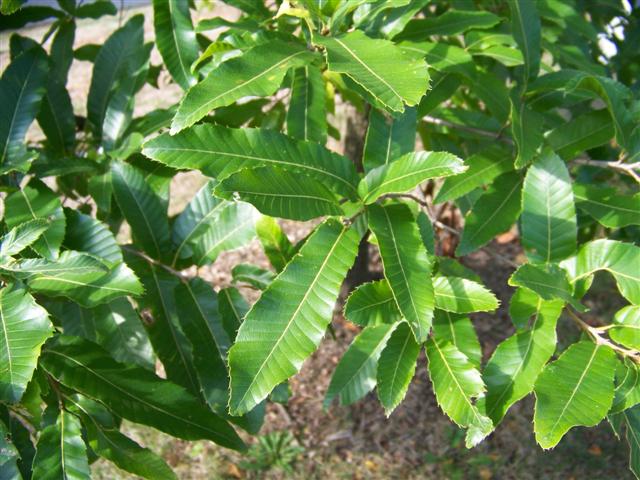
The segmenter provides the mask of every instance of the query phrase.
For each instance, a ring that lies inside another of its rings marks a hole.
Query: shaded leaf
[[[322,144],[326,144],[327,132],[325,86],[321,70],[317,66],[309,65],[294,70],[291,89],[291,98],[287,112],[286,122],[288,135],[298,139],[312,141]]]
[[[365,171],[369,171],[375,168],[388,163],[414,150],[416,141],[417,113],[416,108],[407,108],[404,113],[393,119],[373,107],[370,112],[363,154],[363,163]]]

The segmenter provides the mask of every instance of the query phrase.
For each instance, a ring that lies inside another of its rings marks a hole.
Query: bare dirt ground
[[[536,446],[532,432],[533,399],[529,397],[512,408],[499,428],[486,442],[471,450],[464,448],[463,434],[446,418],[437,405],[429,382],[424,355],[419,360],[416,376],[403,403],[387,420],[373,393],[352,407],[333,407],[326,413],[322,407],[322,400],[335,365],[358,330],[337,313],[334,319],[335,339],[327,338],[291,383],[293,394],[287,406],[274,405],[269,408],[262,433],[290,431],[303,450],[289,472],[280,469],[254,470],[246,465],[247,459],[207,442],[186,442],[174,439],[149,428],[125,423],[124,430],[142,444],[161,454],[182,479],[254,478],[333,479],[615,479],[633,478],[628,471],[626,446],[616,440],[606,422],[594,429],[577,428],[571,431],[556,449],[546,452]],[[487,358],[498,343],[513,332],[506,310],[511,293],[506,282],[512,268],[483,251],[463,259],[464,263],[480,275],[487,286],[500,298],[502,305],[496,313],[472,315]],[[267,268],[269,264],[256,241],[246,248],[223,254],[212,266],[201,269],[200,274],[217,288],[229,285],[231,267],[240,262],[251,262]],[[147,7],[124,11],[123,18],[114,17],[80,23],[75,47],[88,43],[102,43],[119,22],[135,13],[145,13],[148,40],[153,34],[151,9]],[[160,91],[146,85],[137,98],[136,114],[171,105],[180,98],[180,90],[163,78]],[[75,62],[70,74],[68,86],[77,112],[83,114],[91,74],[90,63]],[[199,174],[178,174],[172,185],[170,213],[179,212],[204,180]],[[99,460],[92,465],[93,477],[100,479],[133,478],[105,461]],[[308,233],[312,225],[286,221],[282,226],[292,241],[298,240]],[[491,249],[507,258],[513,259],[522,253],[512,239],[502,244],[494,242]],[[233,18],[238,12],[214,3],[215,10],[204,11],[204,17],[222,16]],[[595,311],[608,312],[608,293],[591,295]],[[8,35],[0,35],[0,65],[5,68],[8,58]],[[561,320],[559,330],[560,338],[571,339],[578,335],[570,324]],[[47,26],[38,26],[19,33],[40,39]],[[245,290],[248,301],[255,301],[256,292]],[[159,55],[154,51],[152,63],[160,63]],[[246,438],[253,445],[257,440]]]

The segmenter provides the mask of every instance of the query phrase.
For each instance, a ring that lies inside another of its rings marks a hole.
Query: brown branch
[[[570,162],[576,165],[582,165],[591,166],[599,168],[609,168],[630,176],[638,183],[640,183],[640,162],[630,163],[632,164],[625,163],[621,160],[614,161],[594,160],[586,158],[578,158]]]
[[[157,266],[164,269],[177,277],[182,281],[187,281],[192,277],[167,265],[161,262],[150,257],[145,253],[135,249],[128,245],[121,245],[122,249],[130,253],[143,259],[149,263]]]
[[[606,329],[602,327],[593,327],[585,322],[571,310],[567,308],[566,311],[579,328],[586,332],[593,341],[598,345],[605,345],[609,347],[621,356],[628,358],[635,362],[640,364],[640,352],[622,347],[614,343],[609,339],[603,336],[603,333]]]
[[[447,127],[461,130],[504,142],[513,145],[514,141],[509,138],[503,136],[504,127],[497,133],[492,131],[455,123],[445,120],[427,115],[421,118],[424,121],[435,125]]]

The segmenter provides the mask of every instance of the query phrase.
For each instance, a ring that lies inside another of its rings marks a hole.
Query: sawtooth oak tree
[[[289,380],[326,337],[346,277],[362,247],[379,250],[384,275],[353,287],[344,304],[344,318],[361,328],[335,369],[324,403],[352,404],[374,389],[388,416],[402,402],[419,361],[426,361],[438,405],[465,433],[470,448],[495,431],[511,406],[528,395],[535,395],[533,431],[542,449],[553,448],[571,428],[606,422],[629,443],[632,472],[640,475],[640,193],[640,48],[640,9],[625,1],[537,0],[227,0],[239,13],[236,20],[204,17],[188,0],[153,0],[154,42],[145,41],[143,15],[134,15],[101,44],[74,45],[77,21],[118,13],[111,1],[58,0],[58,6],[22,6],[23,0],[2,0],[1,30],[11,30],[10,55],[0,78],[0,169],[2,236],[0,250],[0,463],[4,478],[79,479],[90,477],[90,463],[101,456],[133,474],[152,479],[176,478],[161,458],[118,431],[123,418],[186,440],[207,439],[234,450],[245,448],[237,429],[253,434],[260,430],[267,401],[287,402]],[[497,310],[499,301],[459,259],[480,249],[489,254],[488,268],[507,262],[513,294],[508,306],[513,332],[485,359],[469,314]],[[257,236],[273,269],[242,263],[233,268],[233,286],[221,289],[196,276],[198,267],[209,265],[223,252],[245,245]],[[133,117],[135,96],[147,84],[157,87],[163,69],[184,92],[179,104]],[[341,136],[336,123],[347,104],[366,119],[361,158],[351,159],[327,148]],[[168,217],[171,179],[182,170],[200,170],[209,180],[178,215]],[[75,61],[93,63],[86,105],[73,105],[66,84]],[[611,316],[584,298],[595,280],[624,306]],[[293,245],[276,220],[314,221],[312,233]],[[490,241],[509,231],[525,252],[514,261],[495,251]],[[40,42],[19,34],[23,25],[49,19],[50,27]],[[557,342],[558,321],[576,326],[574,340]],[[262,292],[251,307],[237,289],[242,284]],[[149,63],[154,47],[164,62]]]

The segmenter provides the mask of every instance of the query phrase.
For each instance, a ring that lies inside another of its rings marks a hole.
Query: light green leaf
[[[63,244],[66,248],[91,254],[112,265],[120,263],[123,259],[121,251],[112,232],[108,228],[105,224],[89,216],[65,207],[64,211],[66,219],[66,233]]]
[[[510,286],[524,287],[531,290],[546,300],[560,299],[570,304],[575,308],[581,311],[586,310],[578,301],[573,298],[573,288],[567,277],[567,272],[555,264],[545,265],[535,265],[526,263],[522,265],[513,273],[508,282]]]
[[[190,72],[190,66],[198,58],[198,45],[189,10],[189,3],[178,0],[154,0],[153,4],[156,45],[167,67],[173,78],[182,88],[186,89],[195,84],[196,80]]]
[[[380,325],[386,323],[396,323],[402,319],[389,284],[385,279],[378,281],[365,283],[357,287],[349,296],[345,304],[344,313],[345,317],[351,322],[364,327]]]
[[[469,317],[462,315],[436,309],[433,324],[433,336],[436,342],[442,344],[449,342],[468,358],[468,359],[476,368],[480,368],[482,356],[482,350],[473,325]]]
[[[355,230],[343,226],[336,220],[326,220],[309,238],[298,253],[265,291],[249,312],[241,326],[229,356],[231,376],[231,392],[230,409],[232,414],[243,413],[250,410],[267,396],[274,387],[297,372],[306,358],[316,349],[331,319],[333,308],[341,284],[356,255],[359,236]]]
[[[456,175],[465,171],[466,167],[460,159],[454,155],[447,152],[411,152],[389,163],[371,170],[359,184],[358,191],[365,204],[371,204],[383,195],[391,193],[402,193],[413,190],[416,186],[428,179]]]
[[[473,446],[484,437],[491,428],[491,420],[480,413],[473,403],[473,399],[481,396],[485,389],[480,373],[464,354],[459,351],[454,345],[448,342],[438,342],[432,337],[426,342],[425,349],[428,360],[429,374],[431,379],[438,404],[447,415],[459,426],[468,429],[467,438],[467,447]]]
[[[166,210],[161,201],[145,180],[141,171],[131,165],[120,162],[113,162],[111,171],[114,194],[119,206],[132,229],[132,235],[136,244],[140,245],[148,254],[157,259],[163,258],[171,248],[168,222],[166,216]]]
[[[327,186],[352,199],[357,199],[356,187],[358,179],[353,163],[347,159],[326,149],[317,143],[296,141],[275,131],[252,129],[232,129],[211,125],[200,125],[173,136],[163,134],[146,143],[142,153],[152,159],[178,169],[201,169],[205,174],[220,180],[244,168],[274,165],[312,176]]]
[[[239,57],[233,58],[219,65],[201,82],[190,88],[181,102],[171,127],[172,135],[192,125],[216,108],[229,105],[245,96],[269,96],[278,89],[287,71],[291,68],[303,67],[315,59],[315,54],[305,48],[303,44],[286,43],[279,40],[272,40],[252,48]]]
[[[286,117],[287,135],[302,140],[312,141],[322,144],[326,144],[327,134],[326,105],[326,89],[320,68],[314,65],[297,68],[293,74],[291,90],[291,97]]]
[[[563,160],[550,150],[546,150],[528,170],[524,182],[522,194],[523,209],[521,219],[522,242],[525,247],[529,249],[529,258],[547,263],[561,260],[575,253],[577,246],[577,229],[575,208],[570,176]]]
[[[522,179],[516,172],[508,172],[496,178],[488,189],[481,195],[465,218],[465,223],[460,243],[456,250],[456,255],[461,256],[469,254],[487,243],[497,235],[509,229],[515,222],[520,214],[522,207],[521,201]]]
[[[582,152],[603,145],[609,142],[614,135],[614,127],[610,116],[606,109],[590,111],[556,127],[546,135],[546,140],[555,152],[564,159],[571,160],[578,156]]]
[[[537,76],[540,68],[541,46],[541,32],[540,19],[536,9],[535,2],[531,1],[509,0],[509,6],[511,14],[511,19],[512,33],[522,53],[525,65],[524,76],[524,83],[527,84],[529,80],[534,80]]]
[[[29,258],[9,263],[0,267],[17,278],[28,280],[32,280],[42,275],[58,278],[65,280],[73,280],[91,282],[101,277],[109,270],[108,267],[95,257],[74,251],[64,251],[55,263],[41,258]]]
[[[295,253],[295,249],[275,219],[267,216],[262,216],[256,223],[256,232],[261,243],[264,251],[271,264],[277,272],[281,272],[291,259]]]
[[[611,406],[614,395],[614,386],[613,382],[617,361],[614,351],[606,345],[597,345],[590,341],[582,341],[572,345],[555,361],[546,366],[535,383],[536,406],[534,420],[534,430],[537,441],[543,449],[554,448],[569,429],[576,426],[595,426],[605,417]]]
[[[255,206],[262,213],[276,217],[304,221],[326,215],[340,215],[342,211],[335,195],[325,186],[312,177],[275,166],[263,166],[263,167],[243,169],[227,177],[218,184],[215,190],[215,194],[220,197],[230,199],[236,197]]]
[[[627,306],[616,312],[609,334],[612,340],[631,349],[640,350],[640,306],[635,305],[633,306]]]
[[[228,393],[229,383],[226,362],[227,351],[230,345],[230,341],[223,327],[218,311],[217,295],[210,285],[199,278],[195,278],[187,282],[183,282],[176,287],[175,294],[175,303],[182,328],[192,346],[193,356],[193,366],[198,378],[201,390],[207,402],[215,412],[224,414],[228,400]]]
[[[363,154],[363,165],[366,172],[388,163],[414,150],[416,141],[417,112],[415,108],[407,108],[403,114],[393,118],[388,117],[379,110],[372,108],[370,112]]]
[[[414,375],[420,347],[416,340],[407,322],[400,322],[389,338],[378,359],[377,374],[377,390],[378,396],[387,416],[390,416],[394,409],[401,403],[405,396],[409,385]]]
[[[397,325],[385,324],[373,326],[366,327],[354,340],[339,362],[333,375],[323,402],[325,410],[329,407],[334,398],[339,397],[341,405],[349,405],[361,399],[376,386],[376,374],[378,359],[386,345],[389,338]]]
[[[0,117],[0,173],[5,173],[14,169],[26,170],[23,163],[28,159],[29,155],[23,142],[28,129],[38,113],[42,99],[46,91],[46,78],[48,69],[47,58],[39,49],[32,49],[21,54],[6,67],[0,80],[0,103],[3,107]]]
[[[433,286],[435,298],[435,306],[439,309],[455,313],[467,313],[483,311],[492,311],[498,308],[499,302],[497,298],[487,289],[483,285],[468,279],[449,276],[438,276],[433,277]]]
[[[10,284],[0,290],[0,321],[3,340],[0,344],[0,396],[1,401],[13,403],[20,400],[35,370],[42,345],[52,333],[52,326],[44,309],[40,307],[24,288]]]
[[[346,74],[367,91],[390,111],[403,112],[406,105],[410,106],[417,105],[429,87],[429,77],[426,63],[422,60],[405,54],[390,41],[370,38],[360,31],[356,30],[337,37],[314,37],[314,41],[325,48],[329,70]]]
[[[43,429],[38,440],[36,453],[33,465],[33,478],[47,480],[63,479],[68,480],[90,480],[90,471],[87,457],[86,446],[82,437],[82,429],[80,421],[76,416],[64,410],[60,410],[56,423]]]
[[[521,65],[525,62],[521,51],[504,45],[492,45],[480,50],[472,50],[471,53],[475,56],[484,56],[493,58],[507,67],[512,67]]]
[[[492,419],[494,425],[498,425],[512,405],[532,392],[535,382],[544,366],[553,354],[556,348],[556,324],[564,304],[558,300],[546,301],[536,295],[537,301],[534,312],[526,319],[531,325],[511,336],[499,344],[486,365],[483,372],[483,378],[487,388],[486,394],[478,402],[478,407],[481,412]]]
[[[500,22],[500,17],[485,11],[459,10],[450,9],[438,16],[411,20],[403,32],[396,37],[396,40],[403,39],[409,39],[415,41],[423,40],[432,35],[457,35],[465,32],[471,29],[487,29],[492,27]]]
[[[32,180],[27,186],[7,196],[5,200],[6,222],[8,228],[12,228],[29,221],[36,219],[45,219],[49,221],[49,228],[31,245],[32,249],[45,258],[55,260],[58,256],[60,247],[64,238],[66,221],[58,196],[40,181]]]
[[[0,247],[0,257],[16,255],[36,241],[48,229],[49,225],[48,221],[44,219],[35,219],[20,224],[14,227],[2,237]]]
[[[187,440],[207,439],[226,447],[240,450],[244,449],[244,445],[230,425],[202,404],[182,387],[158,377],[153,373],[141,368],[121,364],[111,359],[107,353],[96,345],[76,337],[59,337],[57,342],[48,347],[41,360],[42,367],[52,376],[64,385],[102,403],[115,414],[129,420],[156,428],[170,435]]]
[[[501,148],[492,147],[488,149],[472,155],[465,160],[468,169],[460,174],[446,178],[438,191],[434,202],[437,203],[454,200],[472,191],[477,188],[490,183],[498,176],[513,169],[513,166],[510,154]]]
[[[577,255],[562,262],[561,266],[570,273],[571,282],[575,284],[578,280],[591,278],[594,273],[601,270],[607,271],[612,274],[622,295],[633,304],[640,305],[640,248],[634,244],[605,239],[590,241],[581,247]]]
[[[403,204],[393,204],[383,207],[375,204],[369,207],[369,224],[378,241],[385,274],[397,305],[400,311],[411,327],[418,343],[425,342],[430,329],[435,300],[430,276],[432,266],[422,241],[414,218],[408,207]]]
[[[609,228],[620,228],[631,225],[636,225],[640,224],[640,194],[632,195],[634,196],[617,194],[617,188],[602,188],[589,184],[573,183],[573,192],[577,207],[586,212],[601,224]]]

